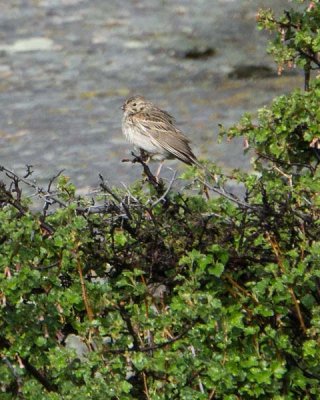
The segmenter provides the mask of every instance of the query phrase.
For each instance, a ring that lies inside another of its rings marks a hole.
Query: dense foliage
[[[318,57],[320,34],[320,4],[314,1],[302,12],[287,12],[278,22],[270,11],[260,13],[260,24],[288,36],[272,45],[289,61],[286,51],[293,57],[306,57],[309,70],[305,68],[308,91],[298,90],[274,100],[270,107],[260,110],[256,119],[246,114],[234,128],[221,132],[230,138],[244,136],[254,156],[253,173],[234,171],[232,176],[225,176],[213,165],[207,163],[205,172],[190,168],[185,174],[189,186],[183,190],[175,189],[174,179],[166,186],[157,182],[141,159],[137,158],[147,177],[128,189],[111,188],[101,176],[101,193],[93,200],[77,196],[74,186],[63,176],[53,178],[46,189],[39,188],[30,178],[30,167],[24,179],[2,166],[0,193],[0,398],[6,399],[180,399],[318,399],[320,394],[320,172],[319,168],[320,82],[310,79],[309,72],[318,64],[307,56]],[[43,208],[37,213],[24,194],[25,186],[34,190]],[[238,197],[228,191],[231,183],[241,188],[242,195]]]

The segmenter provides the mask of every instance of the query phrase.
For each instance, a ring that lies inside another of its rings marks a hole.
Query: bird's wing
[[[193,153],[190,147],[188,139],[180,133],[181,135],[174,134],[170,132],[161,135],[157,134],[153,135],[153,141],[155,142],[175,157],[184,162],[191,165],[196,162],[196,157]]]
[[[175,157],[188,164],[192,164],[196,162],[196,158],[191,149],[189,144],[189,140],[174,124],[174,118],[160,110],[153,109],[151,113],[145,111],[137,113],[133,117],[135,126],[139,127],[139,131],[149,137],[155,146],[165,149],[167,151]]]
[[[148,135],[150,134],[150,131],[154,131],[165,132],[169,130],[175,130],[177,129],[174,124],[175,122],[174,118],[166,112],[154,108],[151,112],[145,111],[141,111],[136,113],[131,116],[133,124],[138,127],[142,130]]]

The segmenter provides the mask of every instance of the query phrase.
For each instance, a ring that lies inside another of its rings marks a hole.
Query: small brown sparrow
[[[121,108],[124,112],[122,123],[122,129],[123,133],[129,142],[147,154],[150,159],[157,160],[161,162],[156,175],[158,177],[164,160],[176,158],[187,164],[200,166],[199,162],[190,147],[190,140],[175,126],[175,119],[167,112],[159,108],[141,96],[134,96],[127,99]]]

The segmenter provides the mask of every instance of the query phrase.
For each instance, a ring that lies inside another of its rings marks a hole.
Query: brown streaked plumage
[[[128,141],[138,148],[143,150],[152,159],[161,161],[160,167],[157,173],[158,177],[162,163],[166,159],[171,159],[176,158],[189,165],[195,164],[199,166],[197,159],[191,149],[189,139],[176,127],[174,118],[167,112],[157,107],[141,96],[134,96],[127,99],[122,108],[124,112],[122,123],[122,131]]]

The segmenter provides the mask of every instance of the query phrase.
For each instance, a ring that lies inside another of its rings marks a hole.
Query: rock
[[[215,49],[214,49],[211,47],[204,47],[196,48],[196,47],[186,51],[184,55],[184,58],[189,59],[206,59],[215,55],[216,53]]]
[[[28,52],[37,51],[45,51],[60,50],[60,47],[55,45],[53,41],[50,39],[42,37],[33,37],[31,38],[23,39],[15,41],[12,45],[0,45],[0,51],[4,51],[10,53]]]
[[[198,47],[193,47],[188,49],[182,50],[171,50],[171,55],[178,58],[185,59],[200,60],[204,60],[214,56],[216,54],[216,50],[213,48],[209,46],[208,47],[204,46],[200,46]]]
[[[277,75],[275,71],[271,68],[269,66],[249,64],[250,65],[239,65],[233,68],[233,70],[228,74],[228,78],[233,79],[256,79],[260,78],[260,79],[272,77],[276,77]]]
[[[76,354],[82,362],[86,357],[86,356],[89,352],[89,350],[87,346],[81,337],[74,334],[69,334],[65,340],[65,342],[66,348],[74,350]]]

